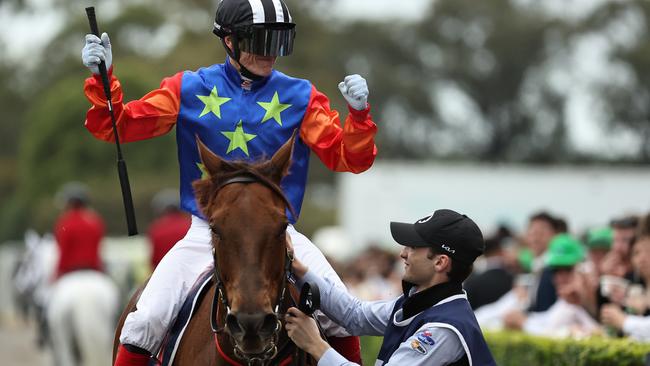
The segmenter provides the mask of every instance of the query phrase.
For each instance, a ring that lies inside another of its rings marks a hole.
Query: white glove
[[[99,70],[98,66],[102,60],[106,65],[106,69],[108,70],[112,64],[112,54],[110,40],[107,33],[103,33],[100,38],[93,34],[87,34],[85,37],[85,45],[82,50],[82,61],[85,66],[88,67],[93,74],[99,74]]]
[[[344,81],[339,83],[338,87],[345,99],[352,108],[358,110],[365,110],[367,107],[367,101],[369,93],[368,87],[365,79],[359,75],[355,74],[344,77]]]

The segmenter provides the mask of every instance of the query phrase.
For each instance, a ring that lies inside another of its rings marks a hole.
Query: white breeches
[[[173,323],[189,291],[199,277],[212,263],[211,243],[210,229],[205,221],[193,215],[191,226],[187,233],[164,257],[155,270],[137,302],[137,310],[127,315],[120,337],[121,344],[130,344],[144,349],[154,354],[158,352],[166,332]],[[344,287],[343,283],[320,251],[308,238],[296,231],[290,224],[286,231],[290,236],[294,248],[295,256],[317,274],[330,278]],[[347,332],[320,313],[318,319],[327,336],[348,336]]]

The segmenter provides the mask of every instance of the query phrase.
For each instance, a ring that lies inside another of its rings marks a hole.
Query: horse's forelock
[[[209,216],[210,206],[213,196],[215,196],[218,186],[214,182],[211,177],[206,178],[194,181],[192,184],[194,191],[195,197],[199,210],[207,217]]]
[[[226,182],[230,179],[239,176],[248,175],[254,178],[273,191],[280,197],[295,218],[295,213],[294,209],[281,188],[271,177],[274,171],[273,163],[270,160],[253,163],[242,161],[233,161],[229,163],[232,170],[218,172],[212,177],[205,179],[209,182],[205,184],[214,185],[214,190],[208,199],[213,199],[217,190]],[[206,216],[210,202],[206,202],[204,212]]]

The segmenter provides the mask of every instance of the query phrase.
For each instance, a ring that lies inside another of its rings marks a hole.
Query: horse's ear
[[[271,159],[271,163],[269,176],[275,181],[279,184],[281,180],[284,176],[288,174],[289,168],[291,164],[291,159],[298,129],[295,129],[290,139],[275,153]]]
[[[198,149],[200,158],[206,170],[210,177],[214,177],[220,172],[222,173],[230,171],[233,169],[231,164],[212,152],[199,138],[197,134],[196,138],[196,142]]]

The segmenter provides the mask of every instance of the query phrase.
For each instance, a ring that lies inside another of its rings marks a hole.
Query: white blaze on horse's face
[[[199,141],[199,154],[211,178],[195,182],[194,186],[198,202],[208,220],[213,233],[217,273],[225,290],[223,295],[230,310],[224,321],[226,329],[234,341],[235,348],[240,354],[266,358],[274,349],[279,328],[276,310],[285,286],[286,234],[287,221],[286,210],[288,204],[279,186],[281,180],[288,170],[294,141],[293,137],[268,161],[254,166],[228,162],[213,154]]]

